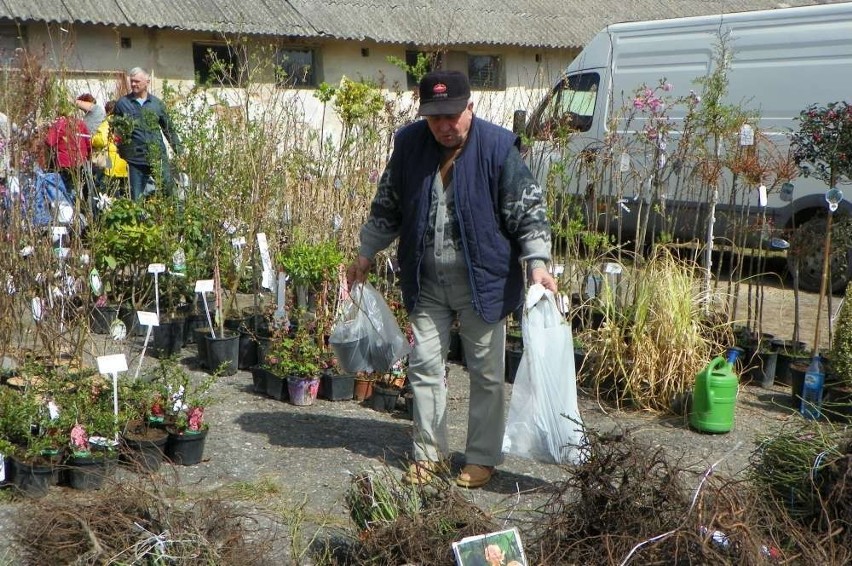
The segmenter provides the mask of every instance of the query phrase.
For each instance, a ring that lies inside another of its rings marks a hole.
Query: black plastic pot
[[[47,495],[50,486],[56,469],[54,465],[50,464],[41,464],[24,462],[16,458],[11,458],[11,462],[13,470],[12,475],[12,482],[26,497],[38,498]]]
[[[333,342],[331,345],[340,367],[345,372],[358,372],[370,367],[370,344],[369,337],[366,336],[354,341],[337,343]]]
[[[199,431],[185,431],[181,433],[173,429],[168,429],[168,440],[166,446],[166,456],[175,464],[188,466],[198,464],[202,460],[208,429],[204,428]]]
[[[224,336],[219,334],[214,338],[210,335],[205,335],[204,341],[206,342],[207,358],[207,369],[210,371],[220,371],[221,375],[229,376],[235,374],[238,368],[239,356],[239,334],[226,331]]]
[[[184,330],[184,345],[195,344],[197,337],[196,330],[205,330],[209,327],[205,312],[199,313],[191,313],[186,316]]]
[[[272,372],[269,372],[266,377],[266,395],[277,400],[284,401],[289,400],[289,394],[287,384],[287,378],[278,375]]]
[[[243,328],[239,334],[238,359],[238,369],[248,369],[258,363],[258,345],[253,333]]]
[[[400,389],[389,388],[378,385],[374,385],[370,399],[371,407],[375,410],[381,412],[392,412],[396,409],[396,405],[400,394]]]
[[[185,317],[174,317],[169,319],[161,321],[158,326],[154,326],[152,330],[151,352],[153,357],[162,358],[167,358],[180,353],[184,343],[184,339]]]
[[[211,334],[210,327],[203,327],[194,329],[193,333],[195,337],[196,351],[197,352],[196,356],[197,364],[202,368],[208,368],[208,358],[207,339]]]
[[[252,374],[253,384],[253,390],[255,393],[266,394],[267,379],[274,378],[274,375],[267,368],[260,366],[253,366],[250,370]]]
[[[126,435],[123,437],[124,449],[123,454],[125,461],[145,471],[157,471],[160,467],[163,458],[165,446],[168,439],[168,435],[164,429],[148,429],[160,431],[156,434],[147,436],[144,438],[133,435]]]
[[[354,396],[354,390],[355,374],[350,373],[348,374],[323,374],[321,377],[321,391],[324,398],[330,401],[335,401],[352,400]]]
[[[520,365],[523,353],[523,350],[515,349],[506,349],[505,354],[505,370],[504,374],[505,378],[505,382],[512,384],[514,383],[517,371]]]
[[[71,488],[81,490],[93,490],[100,489],[103,485],[108,470],[105,457],[92,455],[90,456],[72,456],[66,462],[68,474],[68,483]]]
[[[119,317],[119,307],[115,305],[107,305],[103,306],[94,306],[91,313],[91,323],[90,328],[93,333],[102,335],[106,334],[110,334],[112,323]]]
[[[797,411],[800,409],[802,400],[801,396],[803,389],[805,375],[809,366],[810,360],[798,360],[790,364],[789,369],[791,380],[791,407]]]
[[[461,363],[463,360],[463,355],[462,344],[459,329],[453,326],[450,331],[449,349],[447,355],[447,360],[451,362]]]

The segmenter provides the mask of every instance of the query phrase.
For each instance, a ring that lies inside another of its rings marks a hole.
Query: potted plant
[[[330,401],[352,400],[354,395],[355,373],[347,372],[340,373],[339,367],[336,359],[331,352],[327,352],[324,356],[320,363],[321,369],[321,379],[320,390],[324,398]]]
[[[46,401],[31,388],[21,391],[6,387],[0,387],[0,439],[3,439],[3,454],[8,458],[14,485],[29,497],[41,497],[47,494],[49,486],[57,484],[59,467],[64,440]]]
[[[314,329],[304,317],[292,333],[282,336],[278,342],[272,346],[272,354],[277,361],[274,368],[275,373],[281,376],[286,376],[288,393],[290,402],[295,405],[311,405],[316,398],[318,391],[320,379],[320,365],[325,353],[317,344],[314,334]]]
[[[93,309],[93,329],[98,332],[111,331],[115,314],[120,317],[126,333],[138,328],[135,310],[145,304],[153,294],[153,284],[147,276],[147,265],[155,260],[158,250],[165,238],[162,226],[155,220],[157,216],[147,209],[145,203],[127,198],[116,198],[106,205],[87,234],[94,266],[89,278],[91,290],[95,297]],[[122,335],[118,329],[116,337]]]
[[[396,408],[397,402],[401,394],[406,381],[405,372],[405,362],[402,360],[394,364],[389,372],[379,375],[372,386],[371,403],[372,408],[380,412],[393,412]]]
[[[193,465],[201,461],[209,426],[204,419],[204,412],[213,399],[210,391],[217,378],[216,374],[210,375],[202,379],[194,379],[179,362],[173,359],[164,359],[145,373],[144,379],[154,385],[149,419],[155,418],[162,422],[167,436],[164,453],[174,463],[184,465]]]
[[[119,416],[115,414],[111,384],[102,376],[92,372],[88,375],[79,376],[74,387],[58,392],[55,398],[59,412],[58,423],[68,439],[65,455],[64,463],[68,470],[68,481],[71,487],[84,490],[101,488],[104,479],[112,470],[118,455],[118,428]]]
[[[157,471],[161,465],[168,437],[165,427],[168,421],[167,407],[169,400],[168,388],[154,375],[159,365],[147,371],[139,380],[120,382],[119,397],[122,401],[122,413],[120,417],[122,424],[120,435],[122,458],[142,471]]]
[[[101,488],[105,478],[112,469],[111,461],[117,458],[117,442],[111,438],[101,437],[90,437],[86,427],[78,421],[71,429],[69,435],[69,451],[64,461],[68,469],[68,483],[73,489],[88,490]]]

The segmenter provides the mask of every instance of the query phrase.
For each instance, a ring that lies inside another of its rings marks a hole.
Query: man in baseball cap
[[[474,115],[469,81],[462,72],[441,70],[426,74],[419,83],[419,115],[424,118],[402,127],[395,135],[394,150],[378,185],[368,220],[361,229],[359,254],[347,271],[348,284],[365,283],[377,253],[397,241],[400,287],[415,339],[409,359],[408,376],[414,397],[412,461],[402,480],[419,486],[449,472],[446,408],[448,394],[445,369],[451,327],[457,318],[470,381],[470,395],[465,464],[456,477],[457,485],[473,489],[488,484],[501,461],[504,427],[505,318],[521,305],[524,295],[524,262],[530,283],[539,283],[556,294],[556,282],[545,266],[551,256],[551,234],[544,193],[521,158],[517,135]]]
[[[423,77],[419,85],[420,103],[418,114],[422,116],[449,115],[461,114],[466,108],[471,97],[470,85],[466,75],[458,71],[435,71],[427,74]]]

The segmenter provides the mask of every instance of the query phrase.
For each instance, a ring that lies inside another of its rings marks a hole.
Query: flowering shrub
[[[70,443],[71,447],[75,453],[81,453],[88,452],[90,448],[89,445],[89,438],[85,428],[82,424],[76,423],[72,428],[70,434]]]
[[[309,379],[319,376],[321,365],[328,359],[323,351],[317,343],[313,333],[315,327],[304,320],[296,328],[295,332],[291,331],[289,326],[276,329],[271,338],[269,350],[264,361],[265,366],[275,373],[281,376],[296,376]]]
[[[852,181],[852,105],[846,102],[833,102],[823,106],[814,104],[802,111],[797,119],[800,125],[799,130],[791,135],[791,147],[793,158],[798,165],[802,175],[815,177],[825,182],[830,186],[834,186],[839,180]]]

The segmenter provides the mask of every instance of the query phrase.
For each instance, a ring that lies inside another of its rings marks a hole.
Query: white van
[[[686,107],[671,108],[672,129],[659,157],[627,152],[615,155],[603,155],[609,133],[637,138],[647,124],[644,113],[633,113],[628,121],[618,112],[630,107],[634,94],[643,84],[672,99],[702,90],[695,80],[710,75],[722,43],[730,51],[726,103],[759,113],[759,122],[750,125],[758,135],[757,151],[764,151],[759,139],[770,140],[786,156],[790,132],[798,129],[797,117],[807,106],[852,99],[852,2],[814,6],[610,25],[596,35],[567,68],[562,78],[526,121],[526,133],[531,143],[528,161],[540,180],[578,197],[586,206],[586,218],[628,236],[635,230],[639,199],[664,212],[656,215],[654,233],[665,231],[678,240],[704,240],[712,197],[694,181],[695,170],[680,167],[674,158]],[[718,187],[715,230],[717,244],[733,237],[733,225],[760,225],[760,236],[766,240],[767,226],[780,238],[790,238],[792,229],[808,229],[810,234],[824,234],[827,184],[815,178],[799,176],[781,190],[782,183],[767,183],[768,193],[763,201],[757,183],[751,186],[740,178],[734,191],[732,173],[726,170]],[[822,238],[812,239],[814,245],[801,253],[801,283],[804,288],[818,288],[822,264]],[[847,277],[845,265],[833,265],[832,288],[841,288]],[[554,139],[552,132],[567,123],[572,131],[566,142]],[[601,199],[621,200],[623,206],[609,206],[608,218],[602,218]],[[599,171],[594,175],[583,171],[582,164],[596,159]],[[654,202],[651,176],[660,181]],[[626,183],[622,178],[630,174],[641,181]],[[848,200],[841,203],[841,209],[852,209]],[[562,183],[554,183],[554,170]]]

